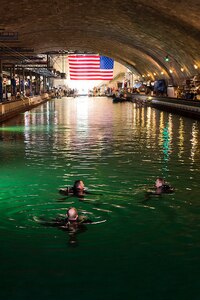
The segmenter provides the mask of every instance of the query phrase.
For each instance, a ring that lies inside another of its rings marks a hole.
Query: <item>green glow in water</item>
[[[47,130],[48,126],[46,125],[44,126],[16,126],[0,127],[0,131],[5,132],[17,132],[21,133],[19,132],[30,131],[42,131]]]
[[[193,120],[163,113],[161,118],[161,112],[149,107],[135,108],[132,103],[114,105],[109,99],[77,98],[72,101],[66,98],[46,104],[31,112],[38,115],[38,119],[30,119],[27,126],[23,115],[17,119],[20,125],[16,126],[16,118],[0,128],[0,244],[1,269],[0,294],[1,299],[17,300],[21,299],[54,300],[61,297],[84,300],[117,299],[166,300],[199,299],[199,287],[199,215],[200,211],[199,200],[200,165],[200,123],[196,122],[194,131]],[[95,221],[107,220],[103,223],[87,226],[85,231],[77,233],[75,246],[69,243],[70,237],[68,232],[54,228],[48,228],[39,224],[37,220],[64,215],[70,206],[75,206],[81,214],[85,214]],[[57,192],[60,187],[71,186],[76,179],[83,179],[87,188],[103,195],[86,195],[84,202],[75,197],[64,197]],[[175,187],[175,193],[145,200],[145,191],[154,185],[155,178],[164,174],[166,180]],[[42,112],[44,108],[52,118],[45,118]],[[164,129],[158,130],[161,123],[165,125]]]

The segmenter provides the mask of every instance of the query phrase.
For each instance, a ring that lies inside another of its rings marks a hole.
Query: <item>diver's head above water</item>
[[[68,209],[66,215],[68,219],[69,222],[77,221],[78,217],[78,213],[76,209],[77,208],[72,207]]]
[[[160,188],[161,187],[165,184],[165,180],[163,178],[159,177],[156,179],[155,186],[156,188]]]
[[[85,188],[84,184],[82,180],[76,180],[74,183],[73,189],[76,191],[81,191],[85,189]]]

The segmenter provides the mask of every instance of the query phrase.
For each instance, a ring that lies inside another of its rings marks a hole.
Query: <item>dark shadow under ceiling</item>
[[[6,1],[2,0],[0,10],[1,15],[0,26],[0,34],[8,32],[17,34],[17,40],[4,40],[0,37],[0,47],[27,47],[32,48],[35,54],[45,53],[50,51],[65,50],[71,50],[87,51],[109,56],[141,74],[163,74],[167,77],[176,81],[194,75],[200,67],[200,19],[199,14],[200,4],[199,0],[183,1],[173,1],[166,0],[160,1],[128,0],[120,1],[116,0],[108,1],[84,0],[74,0],[70,2],[65,0],[21,1]],[[167,55],[169,60],[164,60]]]

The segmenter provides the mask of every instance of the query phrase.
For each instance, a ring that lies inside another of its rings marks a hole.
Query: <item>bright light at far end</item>
[[[96,80],[71,80],[69,83],[69,87],[72,89],[76,89],[78,94],[87,95],[89,90],[91,90],[95,87],[98,87],[102,81]]]
[[[198,69],[198,67],[195,63],[194,68],[197,69]]]

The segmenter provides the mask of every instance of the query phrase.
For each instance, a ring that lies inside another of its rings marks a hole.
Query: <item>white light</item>
[[[198,67],[195,63],[194,68],[197,69],[198,69]]]

